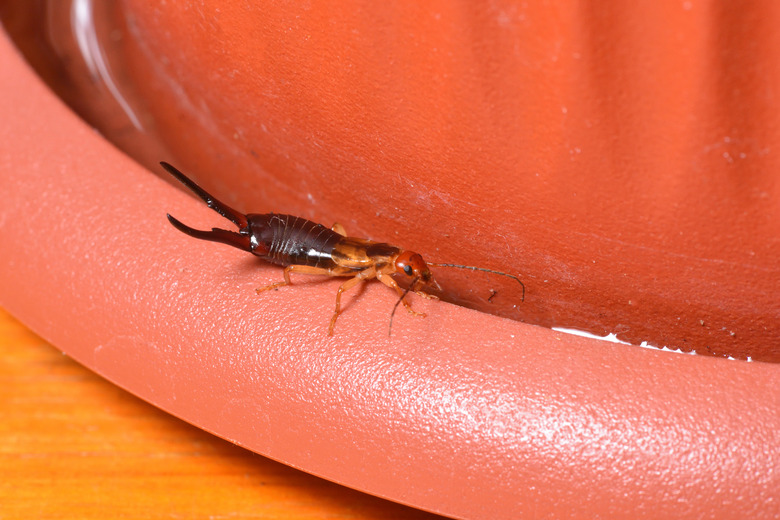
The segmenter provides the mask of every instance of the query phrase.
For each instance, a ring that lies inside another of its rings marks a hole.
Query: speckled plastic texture
[[[128,159],[72,114],[29,69],[6,38],[0,39],[0,194],[0,304],[61,350],[110,380],[176,416],[259,453],[357,489],[458,518],[772,518],[780,515],[777,491],[780,487],[780,366],[668,353],[579,338],[440,302],[414,301],[427,318],[398,315],[391,339],[385,333],[394,295],[377,283],[355,292],[332,337],[326,335],[337,281],[309,282],[258,296],[253,288],[281,279],[281,271],[229,247],[193,240],[174,230],[165,219],[166,211],[199,228],[225,223],[202,204]]]

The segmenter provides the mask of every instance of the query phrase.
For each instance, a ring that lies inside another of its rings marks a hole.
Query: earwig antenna
[[[391,335],[393,320],[394,315],[399,305],[410,291],[411,291],[416,284],[419,278],[415,278],[409,286],[404,291],[394,306],[391,315],[388,333],[388,337],[392,336]]]
[[[484,268],[457,264],[437,263],[427,262],[427,265],[435,267],[449,267],[465,269],[476,271],[481,271],[504,276],[511,278],[518,282],[521,285],[522,289],[521,301],[524,301],[525,293],[525,287],[522,281],[517,276],[507,273],[495,270]]]

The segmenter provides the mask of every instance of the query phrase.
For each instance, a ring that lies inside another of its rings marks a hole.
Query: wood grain
[[[184,518],[343,519],[437,519],[442,518],[342,487],[244,450],[170,416],[95,375],[35,335],[0,308],[0,504],[0,519]]]

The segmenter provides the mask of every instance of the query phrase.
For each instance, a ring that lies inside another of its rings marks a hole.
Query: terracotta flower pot
[[[152,170],[159,159],[172,162],[242,211],[293,213],[418,251],[430,260],[478,265],[520,274],[528,290],[523,303],[513,281],[469,272],[437,270],[444,298],[515,321],[441,302],[413,301],[428,317],[399,316],[390,339],[385,331],[395,295],[376,283],[356,292],[331,339],[325,335],[337,282],[308,283],[259,296],[252,289],[280,279],[281,272],[240,252],[183,236],[166,223],[166,211],[197,227],[225,226],[225,221],[124,156],[65,109],[30,71],[6,38],[0,44],[4,158],[0,244],[4,264],[0,303],[53,343],[106,377],[170,412],[248,448],[344,484],[422,508],[463,518],[572,517],[774,517],[780,512],[772,497],[780,487],[780,346],[780,240],[778,133],[776,11],[692,3],[615,8],[570,6],[408,4],[332,8],[217,2],[155,4],[126,0],[97,16],[91,66],[80,66],[72,45],[49,82],[71,77],[65,97]],[[555,332],[549,327],[569,327],[701,354],[692,356],[606,343]],[[115,108],[106,119],[106,99],[83,95],[94,79]],[[726,361],[726,356],[770,362]]]

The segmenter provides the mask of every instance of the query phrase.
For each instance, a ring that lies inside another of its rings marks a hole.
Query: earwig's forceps
[[[213,227],[211,231],[197,230],[184,224],[169,214],[166,217],[175,228],[195,238],[223,243],[248,251],[252,251],[250,240],[247,216],[226,205],[205,191],[173,166],[165,162],[159,163],[173,176],[207,203],[208,207],[234,223],[240,229],[238,233]]]

